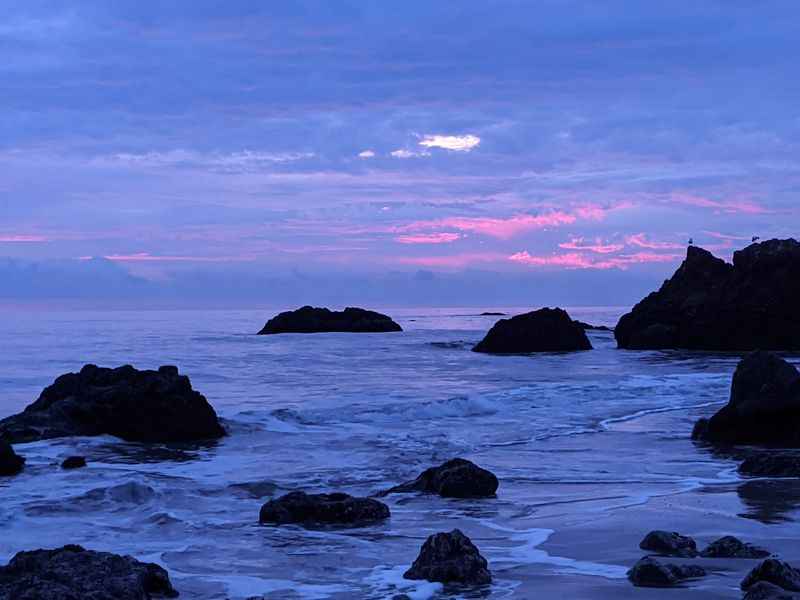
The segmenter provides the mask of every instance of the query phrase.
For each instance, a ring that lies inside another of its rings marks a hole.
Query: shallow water
[[[414,598],[525,598],[535,586],[577,585],[585,598],[628,592],[625,570],[640,553],[635,546],[647,530],[680,522],[706,537],[739,531],[751,539],[792,540],[800,533],[796,520],[800,494],[796,482],[740,481],[732,457],[714,455],[688,441],[693,421],[725,403],[737,355],[617,351],[611,332],[589,332],[595,351],[520,357],[477,355],[469,350],[498,317],[477,316],[478,310],[388,310],[406,330],[398,334],[252,335],[274,311],[3,312],[1,325],[0,416],[18,412],[58,375],[91,362],[107,367],[130,363],[141,369],[177,364],[224,418],[230,435],[217,444],[204,446],[143,446],[108,437],[55,440],[17,446],[29,463],[21,476],[0,481],[0,558],[7,559],[19,550],[75,543],[162,563],[185,598],[385,598],[403,592]],[[339,490],[363,496],[415,477],[421,470],[455,456],[468,458],[496,473],[502,482],[496,500],[460,501],[413,495],[388,496],[392,518],[384,524],[352,529],[260,528],[258,509],[268,497],[298,488],[311,492]],[[496,583],[480,590],[442,589],[440,585],[405,581],[402,576],[428,534],[456,527],[470,536],[490,562]],[[581,320],[613,325],[621,309],[570,309]],[[64,472],[56,466],[65,455],[86,454],[89,468]],[[720,579],[709,591],[733,598],[738,581]],[[598,549],[584,536],[612,540],[617,549]]]

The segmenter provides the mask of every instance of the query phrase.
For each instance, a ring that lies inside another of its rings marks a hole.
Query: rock
[[[155,597],[177,597],[178,593],[172,586],[166,571],[156,564],[139,562],[132,557],[88,550],[76,545],[69,545],[56,549],[18,552],[6,566],[0,567],[0,600],[148,600]]]
[[[583,328],[569,317],[565,310],[545,308],[506,319],[499,320],[472,350],[476,352],[506,354],[587,350],[593,349]]]
[[[643,557],[627,573],[628,578],[636,587],[668,587],[676,585],[688,579],[698,578],[706,575],[705,570],[699,566],[689,565],[677,565],[670,563],[665,563],[651,557]]]
[[[421,492],[434,493],[444,497],[461,498],[480,498],[493,497],[499,485],[497,477],[492,473],[465,459],[456,458],[446,462],[439,466],[427,469],[414,480],[402,484],[382,493],[381,496],[393,493]]]
[[[342,493],[320,494],[309,494],[300,491],[287,494],[277,499],[271,500],[261,507],[259,519],[262,524],[318,523],[327,524],[357,525],[387,519],[390,515],[389,509],[385,504],[370,498],[359,498]]]
[[[707,558],[744,558],[748,559],[759,558],[764,558],[770,555],[770,552],[762,548],[744,542],[733,536],[725,536],[713,542],[700,553],[700,556]]]
[[[764,454],[748,457],[738,466],[738,472],[742,475],[754,477],[785,478],[796,478],[800,477],[800,456]]]
[[[584,330],[607,331],[613,331],[613,329],[609,327],[605,326],[600,326],[594,325],[584,322],[577,320],[574,322],[581,326]]]
[[[69,456],[62,462],[61,467],[63,469],[74,469],[86,467],[86,459],[82,456]]]
[[[748,590],[753,586],[759,582],[767,582],[786,590],[795,592],[800,591],[800,572],[787,563],[776,559],[768,558],[753,569],[745,578],[740,585],[743,590]]]
[[[743,600],[796,600],[800,599],[800,595],[794,594],[770,583],[762,581],[757,583],[749,588],[744,596]]]
[[[679,533],[656,530],[647,534],[638,546],[643,550],[666,556],[689,557],[694,557],[698,555],[696,543],[692,538],[678,534]]]
[[[105,434],[113,435],[128,441],[155,442],[184,442],[218,438],[225,434],[214,410],[203,395],[193,390],[189,378],[178,374],[178,368],[171,366],[162,366],[157,370],[138,370],[128,365],[113,369],[85,365],[80,372],[62,375],[43,391],[39,398],[22,412],[0,421],[0,433],[13,443],[28,442],[68,436],[93,436]]]
[[[0,476],[9,476],[18,474],[23,468],[25,463],[25,459],[16,454],[12,447],[7,441],[0,439]]]
[[[496,312],[486,311],[488,312],[484,312],[480,313],[480,316],[506,316],[506,313],[500,312]]]
[[[380,313],[359,308],[348,307],[343,311],[331,311],[326,308],[315,308],[308,305],[294,311],[283,312],[269,320],[259,333],[259,335],[269,334],[290,333],[354,332],[365,333],[388,332],[399,332],[403,329],[389,317]]]
[[[419,555],[410,568],[402,577],[412,580],[425,580],[433,582],[479,585],[491,583],[492,578],[486,560],[469,538],[457,528],[448,533],[439,533],[429,536],[421,548]]]
[[[654,349],[677,348],[703,350],[742,351],[759,349],[772,350],[800,350],[800,321],[797,317],[797,308],[800,304],[800,243],[793,239],[764,241],[735,252],[732,265],[695,246],[690,246],[685,260],[671,279],[636,305],[631,312],[623,316],[614,331],[620,349]]]
[[[714,443],[741,444],[763,444],[800,447],[800,373],[791,365],[776,355],[769,352],[756,351],[750,354],[740,361],[733,377],[729,402],[708,420],[697,424],[693,432],[694,438]]]

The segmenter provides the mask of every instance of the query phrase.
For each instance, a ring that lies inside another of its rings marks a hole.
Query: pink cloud
[[[602,270],[613,269],[625,269],[634,264],[672,262],[682,259],[682,255],[672,254],[661,254],[646,252],[622,255],[600,259],[577,252],[555,255],[532,255],[526,251],[522,251],[509,256],[508,260],[522,264],[540,267],[554,266],[569,269],[598,269]]]
[[[563,249],[574,250],[586,250],[601,254],[606,254],[618,252],[624,248],[624,245],[620,244],[603,244],[599,238],[595,240],[595,244],[587,244],[584,242],[584,238],[574,238],[569,242],[562,243],[558,246]]]
[[[729,213],[760,214],[767,214],[772,212],[754,201],[747,199],[737,198],[722,200],[716,200],[686,193],[674,193],[670,195],[670,199],[674,202],[687,205],[714,209],[720,212]]]
[[[661,242],[648,240],[645,232],[626,236],[626,243],[629,245],[647,249],[681,249],[685,247],[683,244],[679,244],[672,242]]]
[[[47,237],[39,235],[0,235],[0,243],[28,243],[45,242],[49,241]]]
[[[422,233],[399,236],[395,238],[396,241],[403,244],[441,244],[453,242],[461,238],[461,234],[444,232],[437,233],[425,234]]]

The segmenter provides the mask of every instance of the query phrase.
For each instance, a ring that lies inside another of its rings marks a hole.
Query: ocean
[[[385,309],[406,331],[388,334],[254,335],[276,310],[154,311],[4,311],[0,323],[0,417],[19,412],[59,375],[89,364],[146,368],[176,364],[222,416],[229,435],[214,445],[142,445],[107,437],[61,439],[14,446],[28,461],[22,475],[0,479],[0,559],[5,561],[19,551],[72,543],[125,554],[164,565],[182,598],[213,599],[254,597],[312,599],[381,598],[660,598],[664,592],[632,588],[625,572],[643,553],[637,543],[651,529],[677,530],[705,542],[730,533],[792,557],[800,530],[797,521],[800,493],[797,481],[744,480],[737,475],[735,457],[709,451],[688,439],[695,419],[715,412],[728,399],[731,376],[740,356],[731,354],[618,350],[611,332],[589,331],[594,351],[526,356],[490,356],[469,351],[498,317],[480,316],[481,309],[418,309]],[[496,500],[453,500],[413,494],[387,496],[392,516],[385,523],[357,528],[264,527],[258,524],[259,508],[268,498],[295,490],[369,495],[415,477],[420,471],[454,457],[464,457],[495,473],[501,481]],[[486,589],[459,589],[401,578],[429,534],[457,528],[468,535],[489,561],[495,582]],[[687,598],[741,598],[737,585],[753,562],[718,561],[709,576],[675,593]],[[569,308],[572,318],[612,326],[625,308]],[[57,464],[69,454],[85,454],[89,467],[63,472]],[[515,313],[530,309],[509,307],[504,312]]]

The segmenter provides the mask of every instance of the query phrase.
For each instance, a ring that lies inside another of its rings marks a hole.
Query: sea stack
[[[726,351],[771,350],[800,350],[800,320],[797,315],[800,304],[800,243],[793,239],[779,240],[775,239],[752,245],[734,253],[732,265],[701,248],[690,245],[685,260],[671,279],[636,305],[631,312],[623,316],[614,330],[620,349],[685,349]]]
[[[294,311],[289,311],[281,313],[269,320],[259,332],[259,335],[287,333],[323,333],[338,332],[361,333],[399,332],[403,329],[388,316],[380,313],[359,308],[348,307],[341,311],[332,311],[326,308],[320,308],[305,306]]]
[[[520,354],[540,352],[556,352],[586,350],[591,350],[592,346],[582,326],[571,319],[567,312],[559,308],[544,308],[539,310],[499,320],[473,349],[474,352],[501,354]]]

